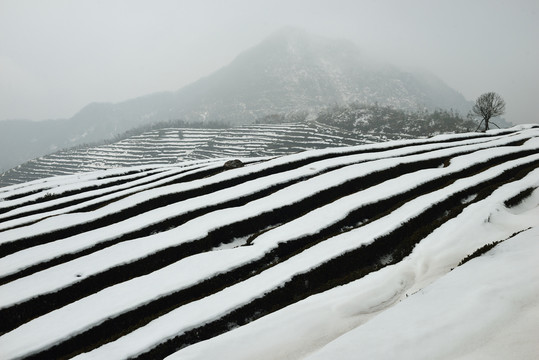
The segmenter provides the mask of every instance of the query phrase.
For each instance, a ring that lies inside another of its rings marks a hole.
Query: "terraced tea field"
[[[184,161],[220,158],[236,158],[285,155],[307,150],[339,146],[346,146],[377,142],[385,140],[379,136],[353,134],[312,122],[269,125],[248,125],[224,129],[168,128],[149,131],[114,143],[105,145],[64,150],[33,160],[0,174],[0,186],[10,185],[52,176],[65,175],[89,171],[125,167],[166,164],[172,164]]]
[[[214,136],[216,153],[178,149],[160,164],[143,164],[139,157],[134,166],[41,179],[0,188],[0,353],[2,358],[53,358],[104,359],[143,358],[207,359],[332,357],[358,340],[332,351],[332,343],[376,323],[396,310],[424,297],[422,289],[475,266],[474,259],[452,271],[465,257],[486,244],[538,233],[539,127],[523,126],[510,129],[322,149],[269,157],[263,152],[254,154],[244,143],[234,153],[224,137]],[[520,302],[532,300],[539,289],[533,270],[525,273],[527,294]],[[240,153],[243,167],[229,169],[224,163]],[[182,137],[196,143],[195,133],[182,129]],[[265,146],[285,148],[269,137]],[[527,250],[531,259],[539,253],[536,246]],[[174,137],[172,130],[163,130],[162,139]],[[328,135],[326,144],[344,145]],[[454,300],[453,307],[467,306]],[[518,264],[529,264],[524,256]],[[177,156],[188,160],[175,163]]]

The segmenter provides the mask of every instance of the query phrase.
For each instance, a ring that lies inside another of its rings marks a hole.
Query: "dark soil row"
[[[530,187],[523,190],[518,194],[508,199],[504,202],[504,205],[509,208],[515,207],[521,203],[527,198],[532,195],[532,193],[538,188],[536,187]]]

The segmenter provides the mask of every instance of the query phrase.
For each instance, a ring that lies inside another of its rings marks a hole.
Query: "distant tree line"
[[[402,133],[409,135],[420,136],[425,136],[434,135],[440,133],[473,131],[475,127],[475,122],[464,118],[456,112],[452,110],[444,110],[440,109],[431,111],[425,109],[413,111],[407,111],[386,106],[381,106],[377,104],[371,105],[353,103],[346,105],[335,105],[320,112],[316,119],[318,122],[343,128],[350,131],[356,131],[366,133],[387,133],[391,134]]]
[[[432,111],[424,109],[413,111],[409,111],[373,104],[351,103],[352,104],[340,105],[336,104],[319,111],[315,118],[317,122],[354,132],[382,134],[404,134],[414,136],[429,136],[441,133],[449,133],[474,131],[477,125],[472,119],[465,118],[453,110],[445,110],[439,109]],[[271,114],[259,119],[257,123],[278,123],[291,122],[289,115],[277,114]]]
[[[306,111],[293,111],[295,112],[283,113],[277,113],[266,115],[262,117],[255,120],[255,124],[272,124],[293,123],[302,122],[306,120],[310,113]]]
[[[158,122],[140,126],[129,130],[117,135],[110,141],[111,143],[123,140],[133,136],[139,135],[150,131],[159,130],[169,128],[183,128],[206,129],[222,129],[229,128],[230,124],[226,122],[217,121],[199,122],[190,122],[180,119],[172,120]],[[179,132],[178,135],[180,137],[183,135]]]

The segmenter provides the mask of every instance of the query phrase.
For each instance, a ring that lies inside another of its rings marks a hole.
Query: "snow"
[[[394,306],[365,324],[341,336],[307,358],[311,360],[335,358],[344,359],[357,359],[358,353],[369,359],[386,359],[390,358],[411,359],[537,359],[539,348],[537,341],[539,318],[539,272],[536,267],[539,254],[539,227],[534,227],[499,245],[486,255],[468,262],[425,289]]]
[[[228,209],[203,215],[175,229],[157,234],[151,239],[143,238],[116,245],[87,256],[43,271],[35,275],[17,280],[0,288],[0,308],[42,293],[53,291],[82,280],[72,274],[80,272],[90,275],[103,271],[116,265],[120,265],[173,245],[199,239],[215,228],[251,217],[264,212],[274,211],[284,204],[297,202],[333,185],[346,182],[362,174],[370,173],[392,167],[399,163],[411,162],[430,157],[457,153],[465,150],[450,148],[433,152],[394,159],[383,159],[373,163],[362,163],[338,169],[332,172],[323,174],[281,190],[265,198],[254,201],[243,207]],[[224,202],[283,181],[288,181],[292,178],[302,178],[311,173],[319,173],[324,169],[334,166],[337,160],[346,165],[347,161],[356,162],[365,155],[355,155],[338,160],[330,159],[319,162],[313,169],[313,163],[291,171],[266,176],[229,188],[167,206],[136,216],[124,221],[51,243],[26,249],[0,259],[1,273],[7,275],[39,261],[44,261],[70,251],[79,251],[101,241],[112,239],[136,228],[159,221],[169,215],[192,211],[212,203]],[[300,218],[285,226],[278,228],[259,237],[255,242],[262,242],[269,235],[273,238],[288,239],[319,231],[323,224],[327,226],[342,218],[349,212],[363,204],[376,201],[412,188],[437,176],[457,171],[479,161],[484,161],[497,155],[510,153],[508,148],[496,148],[476,152],[455,158],[449,166],[445,168],[424,170],[418,173],[413,173],[384,183],[314,211],[309,217]],[[526,145],[532,148],[538,146],[539,142],[530,140]],[[39,285],[30,286],[39,278],[50,279],[46,281],[37,281]],[[318,228],[311,225],[319,224]],[[23,228],[17,231],[24,232]]]
[[[343,138],[348,132],[331,129],[321,124],[290,124],[246,126],[226,129],[204,129],[174,128],[154,130],[122,140],[113,144],[87,148],[65,150],[33,160],[26,166],[19,167],[4,174],[4,183],[13,183],[44,176],[57,175],[99,169],[147,164],[171,164],[190,159],[213,158],[227,156],[235,158],[251,155],[251,150],[260,155],[280,155],[314,147],[338,146],[344,144],[361,144],[365,142],[362,136]],[[273,145],[293,142],[300,139],[298,147],[279,146],[277,150]],[[206,146],[211,143],[215,145],[211,150]],[[341,134],[341,137],[327,134]],[[380,141],[378,137],[373,137],[375,141]],[[307,137],[313,141],[306,142]]]
[[[0,309],[40,295],[53,292],[119,265],[127,263],[168,247],[201,239],[214,229],[272,211],[307,198],[333,186],[401,164],[452,155],[452,159],[442,167],[421,169],[381,183],[336,200],[282,224],[264,229],[248,246],[244,246],[248,237],[237,237],[231,242],[188,257],[150,273],[109,287],[31,320],[0,336],[0,358],[18,358],[46,349],[120,314],[260,258],[283,242],[290,242],[334,224],[356,209],[474,165],[524,150],[536,152],[492,167],[415,198],[385,215],[316,244],[246,279],[200,299],[184,304],[116,340],[76,357],[82,359],[118,359],[134,356],[172,337],[215,320],[281,286],[298,274],[305,273],[346,252],[372,242],[449,197],[520,165],[539,161],[539,130],[523,127],[517,132],[504,136],[502,131],[491,131],[488,137],[469,139],[470,135],[446,135],[428,140],[395,142],[343,149],[320,150],[272,159],[183,184],[155,187],[141,185],[136,194],[121,186],[109,195],[113,203],[93,212],[65,214],[66,208],[48,212],[53,218],[0,233],[0,244],[115,213],[152,198],[218,183],[244,175],[253,174],[297,161],[309,160],[307,165],[259,177],[237,185],[148,211],[122,222],[16,252],[0,259],[0,273],[6,275],[48,259],[80,250],[175,215],[255,193],[280,183],[299,181],[244,205],[209,212],[170,230],[124,242],[0,285]],[[468,194],[462,198],[463,211],[425,237],[406,258],[392,265],[390,259],[380,259],[387,266],[360,279],[312,296],[219,336],[187,347],[171,355],[169,359],[249,359],[298,358],[321,359],[333,358],[406,359],[474,359],[537,358],[539,351],[533,335],[539,331],[539,273],[535,264],[539,254],[539,169],[535,169],[519,180],[509,181],[484,198]],[[70,177],[11,188],[14,193],[31,187],[40,191],[82,188],[96,180],[95,173],[78,179]],[[459,261],[485,244],[505,240],[488,253],[457,268]],[[507,208],[503,202],[528,188],[537,189],[518,206]],[[177,170],[169,166],[153,173],[156,178]],[[352,154],[358,149],[377,150],[371,153]],[[334,158],[315,161],[317,156],[339,155]],[[72,196],[83,203],[88,193]],[[390,150],[396,143],[408,146]],[[206,166],[222,166],[221,160]],[[510,146],[506,144],[519,141],[524,144]],[[3,198],[11,195],[11,191],[3,191]],[[460,138],[457,142],[437,143]],[[127,195],[119,201],[118,194]]]
[[[535,338],[538,330],[539,282],[536,260],[539,253],[539,190],[518,209],[519,215],[507,218],[515,209],[506,209],[502,204],[504,199],[517,192],[520,184],[515,183],[498,190],[489,200],[477,203],[437,230],[417,245],[412,254],[399,263],[384,268],[361,279],[313,296],[220,336],[190,346],[170,356],[168,360],[209,359],[272,359],[276,358],[299,359],[313,353],[312,359],[356,358],[379,359],[404,358],[423,359],[442,359],[437,343],[425,344],[425,337],[437,335],[443,346],[454,350],[463,347],[458,344],[472,335],[475,342],[469,345],[473,350],[461,359],[536,359],[539,352]],[[514,232],[524,230],[532,225],[536,226],[505,242],[486,256],[471,261],[451,272],[461,259],[483,243],[505,239]],[[493,304],[490,295],[508,294],[512,295],[503,303]],[[514,251],[510,259],[500,259],[491,255],[501,251],[503,245],[504,251]],[[424,294],[438,291],[435,286],[441,287],[445,291],[433,300]],[[424,357],[418,356],[418,348],[429,347],[431,352]],[[493,211],[501,214],[489,223],[483,222]],[[454,278],[450,286],[444,285],[445,278],[450,276]],[[475,264],[480,261],[484,262],[479,273]],[[489,305],[493,311],[485,313],[483,307]],[[440,324],[441,316],[446,320],[445,329]],[[535,172],[535,183],[539,183],[539,173]],[[445,358],[458,358],[454,352]],[[527,309],[514,305],[528,304]],[[506,322],[492,327],[498,320]],[[423,309],[429,309],[430,313],[423,315]],[[476,313],[485,314],[482,318],[476,317]],[[469,281],[475,276],[476,282]]]
[[[115,213],[159,196],[200,188],[226,180],[233,176],[247,175],[293,161],[300,160],[299,155],[293,155],[238,169],[234,172],[226,172],[215,176],[210,179],[204,179],[184,184],[171,185],[134,194],[128,198],[117,201],[94,212],[89,216],[85,214],[64,214],[47,219],[22,229],[14,229],[5,232],[0,243],[15,241],[19,238],[46,233],[55,229],[72,226],[101,218],[111,213]],[[400,157],[411,153],[447,147],[447,150],[437,150],[437,153],[429,153],[423,158],[431,158],[434,154],[447,155],[455,155],[459,153],[491,146],[501,146],[510,141],[530,138],[531,134],[515,135],[510,140],[503,138],[490,141],[485,144],[477,144],[477,140],[473,139],[470,146],[466,141],[460,146],[455,149],[453,144],[439,144],[423,146],[412,146],[402,149],[390,150],[383,153],[369,153],[349,156],[345,158],[331,159],[319,162],[321,166],[317,171],[321,172],[336,166],[342,166],[355,163],[387,158]],[[312,173],[310,165],[305,173],[300,169],[295,169],[290,172],[296,175],[297,179]],[[279,181],[288,181],[294,177],[291,175],[279,173],[273,176],[283,178]],[[274,185],[274,178],[261,179],[268,184]],[[145,219],[155,219],[155,216],[145,214]],[[245,186],[241,186],[242,193],[246,192]],[[175,212],[170,207],[169,212]],[[309,152],[311,157],[313,152]],[[251,181],[250,183],[258,187]],[[411,158],[410,161],[417,159]]]
[[[388,232],[392,227],[405,221],[419,212],[429,207],[435,196],[424,196],[406,204],[391,214],[377,221],[356,230],[336,236],[330,241],[320,243],[308,249],[288,260],[278,264],[260,274],[193,303],[188,304],[177,309],[117,340],[80,357],[81,358],[122,358],[132,356],[164,339],[186,330],[197,324],[202,324],[230,311],[281,285],[295,274],[307,271],[330,258],[335,257],[346,251],[371,241]],[[538,170],[526,180],[536,183],[539,175]],[[439,195],[444,196],[455,189],[445,189],[438,191]],[[459,188],[465,186],[465,181],[458,181],[454,187]],[[476,183],[478,179],[471,179],[467,181]],[[481,173],[479,177],[488,177]],[[539,216],[539,212],[535,212],[535,216]],[[503,195],[508,193],[500,191]]]
[[[157,165],[145,166],[141,165],[128,168],[123,168],[106,170],[69,175],[58,176],[36,180],[21,184],[12,185],[0,188],[0,195],[3,199],[8,194],[11,196],[36,191],[41,191],[72,183],[76,183],[87,180],[91,181],[103,176],[121,176],[130,171],[157,171],[161,168],[165,169],[170,167],[170,165]],[[3,202],[1,207],[4,207]]]
[[[134,176],[135,180],[128,177],[122,177],[122,180],[129,181],[124,184],[112,186],[105,189],[99,189],[91,191],[85,191],[84,193],[70,196],[64,196],[60,198],[42,203],[37,204],[25,197],[18,207],[6,213],[0,214],[0,219],[24,214],[32,211],[43,210],[34,215],[19,217],[13,220],[5,221],[0,224],[0,230],[22,225],[55,215],[78,210],[86,206],[128,195],[142,190],[154,187],[172,180],[180,178],[186,175],[186,169],[180,168],[161,171],[154,174],[150,173],[146,176],[141,178]],[[52,206],[58,206],[75,200],[77,204],[57,210],[48,211],[47,209]],[[60,187],[55,189],[56,194],[61,194],[66,191],[64,187]],[[99,182],[91,182],[91,185],[100,186]],[[36,198],[43,197],[42,192]],[[93,199],[99,195],[98,199]],[[112,194],[109,196],[104,196],[108,194]],[[199,167],[194,167],[195,170]],[[113,180],[118,182],[118,179]]]

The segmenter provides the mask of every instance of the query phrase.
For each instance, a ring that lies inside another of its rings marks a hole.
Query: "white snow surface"
[[[307,358],[311,360],[328,359],[358,359],[358,353],[368,359],[386,359],[391,358],[410,359],[536,359],[539,354],[539,345],[537,338],[539,323],[539,273],[536,260],[539,255],[539,227],[535,226],[500,245],[486,255],[466,263],[438,281],[364,324],[334,340]]]
[[[539,271],[536,263],[539,253],[539,191],[535,191],[533,197],[516,209],[507,210],[500,202],[511,189],[506,188],[495,194],[498,199],[471,207],[423,240],[406,259],[346,285],[318,294],[217,337],[190,346],[170,356],[167,360],[211,359],[387,359],[536,359],[539,354],[537,335],[539,328]],[[485,255],[470,261],[452,271],[462,258],[483,244],[508,239]],[[497,215],[489,222],[485,221],[492,213]],[[511,239],[511,233],[523,231]]]
[[[348,250],[370,241],[388,232],[394,224],[400,224],[424,209],[428,208],[433,201],[433,196],[424,196],[406,204],[401,208],[373,223],[333,238],[331,242],[320,243],[254,277],[193,303],[188,304],[177,309],[117,340],[80,357],[81,358],[98,358],[102,357],[123,358],[133,356],[155,344],[160,339],[170,337],[199,323],[209,322],[217,317],[253,300],[261,294],[281,285],[295,274],[308,271],[317,264],[324,262],[328,258],[337,256]],[[526,228],[535,223],[539,217],[539,208],[535,207],[535,213],[525,218]],[[477,206],[469,207],[475,211],[474,218],[481,224],[486,219],[484,212],[477,211]],[[525,180],[538,185],[539,171],[536,171]],[[509,192],[506,187],[496,193],[505,200]],[[454,189],[445,188],[438,191],[440,197],[444,197]],[[474,249],[467,243],[466,251],[461,251],[459,260]],[[456,188],[464,185],[462,180],[459,184],[455,183]],[[484,242],[475,242],[476,247],[480,247]],[[448,245],[448,251],[453,252],[452,245]],[[471,218],[471,210],[465,214]],[[492,207],[486,206],[487,210],[492,211]],[[503,236],[510,236],[506,231]],[[496,198],[492,196],[491,201]]]
[[[105,232],[102,227],[95,231],[73,236],[64,240],[31,248],[0,260],[0,274],[8,274],[40,261],[45,261],[65,253],[82,250],[97,243],[118,237],[128,229],[132,230],[142,226],[151,224],[163,219],[172,214],[185,213],[207,205],[208,201],[216,203],[236,198],[241,194],[247,195],[253,192],[277,183],[314,175],[337,165],[351,165],[314,178],[283,190],[264,200],[250,204],[244,215],[236,209],[229,213],[238,218],[248,217],[260,212],[272,210],[284,202],[292,203],[313,193],[327,188],[329,184],[335,184],[345,182],[359,175],[386,169],[401,163],[410,163],[418,160],[427,159],[433,156],[455,155],[473,148],[479,150],[487,144],[476,144],[443,149],[447,144],[435,146],[413,146],[409,148],[393,150],[383,153],[351,155],[335,159],[324,160],[292,170],[243,183],[232,189],[227,189],[191,199],[149,212],[140,215],[107,227]],[[91,217],[86,214],[66,214],[40,222],[28,227],[5,231],[2,237],[5,241],[15,241],[18,237],[47,232],[60,226],[64,227],[87,221]],[[90,216],[95,219],[131,206],[135,203],[170,192],[190,189],[209,184],[211,180],[202,180],[186,184],[168,186],[162,189],[143,191],[118,202],[125,205],[112,204],[94,213]],[[507,153],[507,149],[491,149],[462,156],[460,167],[465,166],[477,161],[485,161],[497,153]],[[402,188],[397,181],[396,186],[386,187],[380,192],[368,191],[372,196],[383,196],[390,188]],[[488,142],[489,146],[502,145],[515,139],[495,139]],[[428,173],[426,179],[437,173],[442,174],[450,172],[454,166],[444,169]],[[405,156],[410,153],[435,149],[441,147],[442,149],[423,154]],[[537,140],[533,138],[528,146],[532,148],[536,146]],[[517,139],[529,139],[529,134],[517,136]],[[259,168],[270,167],[266,163],[251,167]],[[225,223],[230,220],[219,217],[218,223]],[[222,174],[214,182],[230,174]],[[253,172],[253,169],[245,169],[243,173]],[[209,223],[206,219],[198,219],[199,222]],[[196,226],[197,229],[203,229],[209,226]],[[70,219],[81,219],[70,223]],[[413,175],[409,180],[414,183]],[[277,159],[278,163],[282,163],[282,159]]]
[[[431,157],[433,153],[451,154],[456,150],[448,149],[406,157],[379,160],[375,163],[362,163],[339,169],[288,187],[262,199],[254,201],[243,207],[227,209],[202,216],[172,230],[156,234],[150,242],[148,237],[119,244],[82,258],[53,267],[31,276],[14,281],[0,288],[0,308],[7,306],[42,293],[50,292],[81,280],[76,274],[91,275],[113,266],[128,262],[169,246],[182,242],[193,241],[207,234],[211,229],[264,212],[273,210],[285,203],[292,203],[324,189],[331,183],[341,183],[360,174],[372,172],[394,166],[399,163],[416,161],[420,159]],[[234,198],[243,193],[248,193],[281,181],[285,181],[292,177],[300,177],[320,170],[310,164],[299,169],[268,176],[258,180],[254,180],[223,190],[158,209],[149,213],[141,214],[119,223],[71,237],[60,241],[31,248],[0,259],[2,273],[8,274],[26,266],[38,259],[47,259],[73,248],[78,249],[92,245],[101,238],[110,239],[143,224],[150,224],[169,214],[176,214],[203,206],[209,202],[218,202],[222,198]],[[479,161],[484,161],[496,155],[511,152],[506,148],[494,148],[454,158],[448,167],[436,169],[428,169],[392,180],[345,198],[338,202],[316,210],[307,218],[299,218],[290,225],[280,227],[275,230],[278,234],[275,238],[288,239],[317,230],[311,224],[333,223],[358,205],[376,201],[408,189],[437,176],[455,171]],[[526,145],[533,149],[539,147],[539,137],[528,141]],[[257,242],[262,242],[271,232],[258,237]],[[48,280],[39,282],[40,277]],[[40,285],[30,286],[36,282]]]
[[[490,131],[490,137],[469,138],[470,134],[439,136],[431,139],[313,151],[261,161],[194,181],[163,186],[164,176],[181,177],[183,171],[222,166],[223,160],[138,168],[149,176],[138,179],[123,169],[47,179],[0,189],[0,198],[29,194],[12,200],[0,200],[0,207],[21,206],[0,215],[0,245],[99,219],[160,196],[195,189],[298,161],[309,160],[306,164],[146,211],[120,222],[0,256],[0,277],[9,276],[28,267],[78,252],[168,218],[255,193],[278,184],[293,182],[285,187],[243,205],[212,211],[159,233],[122,242],[0,284],[0,310],[68,287],[95,275],[171,247],[203,239],[214,229],[277,210],[359,177],[405,164],[451,155],[451,160],[438,167],[418,169],[340,198],[276,226],[263,229],[244,247],[248,236],[184,258],[145,275],[113,285],[30,320],[0,336],[0,358],[15,359],[43,351],[116,316],[256,260],[283,244],[318,232],[333,225],[358,208],[411,190],[422,184],[479,164],[524,151],[530,153],[456,180],[391,209],[387,214],[323,240],[237,283],[180,306],[121,337],[76,357],[80,359],[123,359],[136,356],[166,340],[213,321],[286,284],[296,275],[305,273],[345,253],[376,241],[445,199],[519,166],[539,162],[539,130],[522,125],[506,136],[503,131]],[[509,181],[478,201],[476,193],[462,197],[463,211],[423,238],[406,258],[393,264],[390,257],[379,261],[386,266],[359,279],[312,296],[215,337],[183,348],[167,359],[477,359],[539,359],[539,345],[535,339],[539,329],[539,171],[537,167],[523,177]],[[89,199],[100,190],[83,191],[115,179],[100,179],[107,174],[126,179],[130,185],[116,185],[97,199]],[[56,194],[78,189],[82,193],[40,204],[31,204],[48,192]],[[457,267],[461,260],[485,244],[502,241],[487,253]],[[510,208],[503,203],[528,188],[534,191],[518,205]],[[80,207],[102,201],[111,202],[90,212],[76,212]],[[70,200],[80,201],[63,209],[47,210],[48,205],[59,205]],[[339,155],[325,160],[309,161],[328,154]],[[20,218],[1,223],[2,218],[20,214]],[[42,213],[25,216],[25,212],[42,209]],[[363,149],[367,152],[355,154],[349,152]]]

